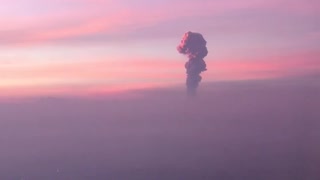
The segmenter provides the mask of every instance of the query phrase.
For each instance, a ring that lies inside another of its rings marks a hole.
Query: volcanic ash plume
[[[187,55],[189,59],[188,62],[187,61],[185,65],[187,76],[186,82],[187,90],[187,94],[192,96],[196,95],[196,90],[202,78],[200,75],[200,73],[207,70],[205,61],[203,59],[208,53],[206,46],[206,42],[202,35],[199,33],[192,32],[188,31],[190,32],[185,33],[182,39],[180,44],[178,45],[177,49],[179,53]]]

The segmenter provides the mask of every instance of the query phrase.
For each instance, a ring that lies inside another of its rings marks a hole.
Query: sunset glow
[[[151,87],[183,85],[185,80],[184,57],[176,52],[175,47],[179,42],[183,33],[190,30],[201,32],[207,40],[209,54],[206,58],[208,71],[203,74],[204,82],[238,80],[279,78],[297,76],[313,75],[320,71],[319,54],[320,41],[319,11],[320,3],[316,1],[288,0],[273,0],[269,1],[255,0],[238,1],[234,0],[221,1],[211,0],[189,0],[185,1],[177,0],[150,1],[142,0],[135,1],[123,0],[116,1],[108,0],[98,0],[94,1],[84,0],[35,0],[9,1],[5,0],[0,8],[1,13],[0,24],[0,85],[1,97],[13,96],[44,95],[95,94]]]

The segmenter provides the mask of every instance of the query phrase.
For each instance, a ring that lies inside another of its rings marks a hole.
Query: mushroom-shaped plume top
[[[200,33],[197,33],[189,31],[185,33],[182,39],[180,44],[177,47],[177,49],[179,53],[187,55],[189,58],[190,59],[203,59],[206,55],[207,57],[208,51],[206,45],[207,42],[206,41]]]

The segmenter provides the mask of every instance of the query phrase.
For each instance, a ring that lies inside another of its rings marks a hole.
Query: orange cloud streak
[[[114,61],[100,60],[70,64],[50,64],[41,66],[21,67],[14,67],[0,68],[1,74],[0,81],[1,79],[0,90],[5,93],[10,93],[17,90],[22,94],[34,92],[39,94],[39,91],[70,92],[86,92],[88,93],[120,90],[138,87],[147,87],[177,83],[180,84],[184,83],[185,76],[184,63],[179,61],[158,59],[147,59],[143,60],[139,60],[123,61],[125,60]],[[225,80],[259,79],[272,78],[295,75],[302,75],[310,73],[319,72],[320,66],[318,61],[319,53],[304,53],[306,54],[271,57],[248,60],[212,60],[207,60],[208,67],[208,71],[203,74],[204,81]]]

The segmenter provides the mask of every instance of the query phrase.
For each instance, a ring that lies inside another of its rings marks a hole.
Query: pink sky
[[[216,81],[277,78],[313,74],[319,71],[320,23],[320,3],[315,0],[272,0],[268,1],[258,0],[224,0],[157,0],[153,1],[141,0],[134,1],[124,0],[113,1],[109,0],[20,0],[4,0],[0,10],[1,14],[0,21],[0,84],[1,96],[22,95],[36,95],[77,93],[81,94],[122,90],[150,87],[180,85],[185,82],[185,75],[184,64],[187,58],[179,54],[175,48],[179,42],[184,32],[191,30],[202,33],[208,42],[209,55],[205,59],[208,65],[208,71],[203,74],[203,81]]]

